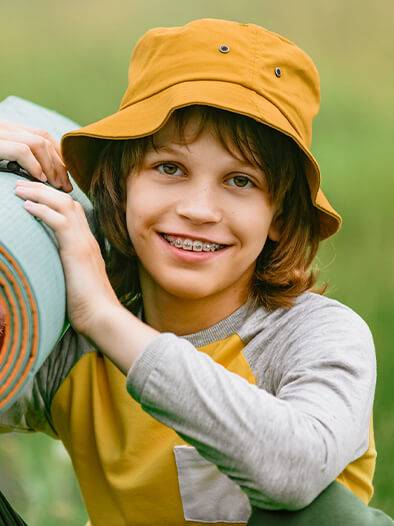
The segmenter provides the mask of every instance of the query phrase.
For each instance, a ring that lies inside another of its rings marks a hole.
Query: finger
[[[32,149],[37,158],[40,160],[42,155],[49,165],[49,168],[45,169],[44,170],[48,178],[49,183],[59,189],[62,187],[62,175],[56,168],[58,165],[55,164],[58,157],[56,152],[53,147],[51,143],[45,139],[36,135],[37,139],[36,143],[37,147],[41,149],[40,151],[36,151],[34,144]],[[49,170],[51,171],[49,176]]]
[[[27,199],[24,203],[24,208],[37,219],[43,222],[53,230],[55,234],[61,250],[71,246],[75,246],[75,232],[78,231],[84,236],[85,230],[92,236],[91,232],[85,228],[87,223],[86,217],[81,219],[79,211],[81,207],[78,202],[75,202],[76,206],[72,213],[61,211],[54,208],[52,204],[48,204]],[[55,192],[63,197],[70,197],[50,187],[46,188]]]
[[[24,203],[24,208],[28,211],[38,219],[45,222],[49,227],[53,229],[57,236],[60,245],[61,237],[61,232],[67,224],[67,220],[65,216],[45,204],[34,202],[27,199]]]
[[[28,132],[24,132],[20,134],[19,140],[26,142],[42,167],[43,171],[47,177],[49,183],[60,187],[60,182],[58,179],[58,175],[54,167],[53,153],[53,149],[50,142],[38,135],[32,134]]]
[[[51,184],[68,192],[72,191],[72,186],[65,166],[61,156],[59,144],[54,137],[45,130],[40,129],[27,126],[17,123],[17,124],[4,120],[0,120],[0,140],[7,140],[13,142],[23,142],[30,146],[31,150],[36,157],[38,162],[42,165],[42,169]]]
[[[7,131],[1,130],[0,137],[15,143],[22,143],[28,146],[40,165],[49,183],[59,188],[70,191],[71,187],[66,168],[51,142],[40,135],[34,134],[24,130],[14,131]],[[22,161],[21,165],[24,166]]]
[[[47,131],[42,129],[36,128],[32,128],[31,127],[30,132],[35,133],[41,136],[50,142],[53,146],[61,161],[61,154],[60,143]]]
[[[35,134],[34,140],[29,142],[31,148],[40,163],[42,160],[43,171],[47,176],[49,182],[57,188],[62,189],[69,192],[73,189],[69,179],[67,170],[60,156],[56,150],[53,142],[45,138]]]
[[[0,134],[2,130],[17,132],[24,131],[28,132],[34,135],[39,135],[53,144],[54,147],[60,158],[61,158],[61,154],[60,145],[58,141],[46,130],[39,128],[29,126],[19,123],[17,123],[5,120],[0,120]]]
[[[7,140],[14,144],[17,143],[27,146],[38,162],[41,166],[42,170],[51,184],[56,183],[55,178],[55,172],[54,170],[50,151],[48,149],[46,140],[38,135],[34,135],[26,131],[18,131],[20,132],[8,131],[10,132],[0,134],[3,140]],[[19,158],[22,162],[18,163],[23,166],[23,158]],[[27,150],[19,149],[18,151],[26,152]]]
[[[71,184],[67,170],[61,158],[56,151],[51,143],[48,143],[48,147],[50,148],[53,165],[56,175],[56,177],[59,182],[60,186],[63,190],[68,192],[72,190],[73,188]]]
[[[56,187],[65,191],[70,192],[73,188],[69,179],[67,170],[57,149],[57,143],[51,135],[44,131],[40,130],[35,130],[42,135],[35,135],[36,139],[31,145],[32,151],[37,157],[39,161],[50,162],[50,167],[43,166],[43,172],[48,176],[48,181]],[[46,154],[43,154],[43,150],[44,146],[46,150]]]
[[[49,206],[56,211],[66,215],[70,215],[70,213],[74,213],[77,204],[71,196],[60,191],[50,186],[35,182],[26,180],[16,180],[15,194],[24,199],[28,199],[37,203],[44,204]]]
[[[29,146],[23,143],[3,140],[0,140],[0,158],[9,160],[10,161],[15,161],[33,177],[41,181],[47,181],[47,177],[43,172],[41,165],[33,154]]]

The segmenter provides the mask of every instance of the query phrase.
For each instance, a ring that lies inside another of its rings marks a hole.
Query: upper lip
[[[196,240],[207,243],[214,243],[220,245],[225,245],[229,243],[224,243],[220,241],[215,240],[206,238],[196,234],[186,233],[163,232],[162,232],[160,233],[162,234],[180,238]]]

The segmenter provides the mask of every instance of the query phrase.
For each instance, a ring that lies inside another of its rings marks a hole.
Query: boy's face
[[[182,144],[176,139],[171,121],[155,135],[156,149],[149,149],[138,172],[131,175],[127,182],[127,224],[129,235],[139,259],[142,293],[149,291],[184,299],[222,299],[227,302],[233,297],[246,299],[255,267],[256,259],[263,248],[268,236],[275,240],[277,236],[272,223],[274,208],[271,203],[262,170],[239,158],[239,153],[231,154],[209,130],[205,130],[196,138],[194,133],[198,124],[195,119],[190,119],[185,131],[186,144]]]

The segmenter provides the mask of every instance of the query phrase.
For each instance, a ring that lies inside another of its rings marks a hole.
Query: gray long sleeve
[[[203,457],[214,464],[240,486],[254,506],[270,509],[299,509],[309,504],[347,465],[365,452],[368,445],[368,431],[374,394],[376,371],[374,347],[370,332],[363,320],[350,309],[333,300],[309,293],[300,298],[294,308],[267,313],[261,308],[244,319],[236,331],[245,343],[243,352],[257,379],[257,385],[250,384],[244,378],[227,370],[192,344],[193,338],[182,338],[170,333],[161,334],[145,349],[129,372],[127,382],[129,392],[150,415],[175,430],[186,441],[195,447]],[[207,329],[201,334],[206,338],[209,333]]]

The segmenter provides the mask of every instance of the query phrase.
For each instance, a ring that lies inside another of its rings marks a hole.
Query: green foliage
[[[26,434],[1,436],[0,445],[1,489],[11,503],[29,526],[70,526],[84,525],[87,521],[87,516],[82,503],[77,484],[74,477],[70,460],[62,444],[44,435]]]
[[[376,494],[371,504],[394,516],[392,464],[394,457],[394,411],[391,382],[394,366],[394,356],[391,352],[391,327],[394,317],[394,241],[393,237],[394,209],[391,202],[394,195],[392,140],[393,136],[394,84],[392,23],[394,12],[393,0],[382,0],[377,3],[333,0],[329,2],[300,0],[294,2],[279,0],[239,2],[196,0],[192,3],[154,0],[116,0],[112,2],[41,0],[31,2],[20,0],[2,5],[2,82],[0,86],[0,100],[11,94],[21,96],[62,113],[83,124],[96,120],[116,109],[127,83],[126,71],[131,47],[146,29],[157,26],[179,25],[197,17],[220,17],[255,22],[287,36],[309,52],[317,64],[322,77],[322,109],[314,129],[314,151],[321,165],[324,190],[345,219],[341,232],[323,244],[318,259],[322,280],[331,284],[328,294],[351,306],[369,323],[375,338],[378,363],[378,379],[374,414],[378,461],[375,480]],[[1,486],[30,525],[83,525],[86,517],[69,461],[60,444],[45,436],[1,436],[0,445]]]

